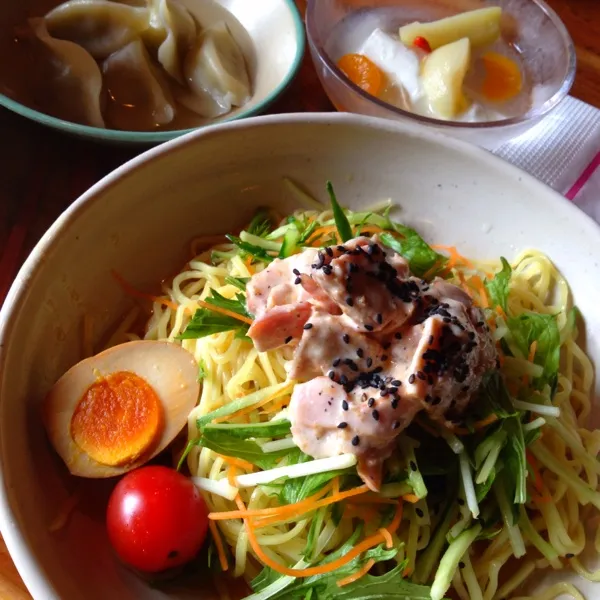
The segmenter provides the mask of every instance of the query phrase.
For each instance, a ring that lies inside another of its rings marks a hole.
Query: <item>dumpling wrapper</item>
[[[103,66],[104,81],[108,92],[108,101],[106,111],[106,121],[110,127],[125,130],[148,131],[172,122],[176,113],[175,103],[164,76],[153,63],[141,40],[137,39],[113,54],[104,61]]]
[[[83,47],[95,58],[101,60],[119,50],[150,28],[150,12],[147,8],[121,4],[107,0],[71,0],[60,5],[48,13],[45,17],[49,33],[54,37],[76,43]]]
[[[105,127],[101,109],[102,88],[103,84],[100,70],[95,60],[84,48],[72,42],[53,38],[49,33],[44,18],[29,19],[29,26],[36,37],[50,54],[41,66],[42,77],[33,82],[37,89],[35,93],[36,101],[42,111],[64,120],[100,128]]]
[[[174,0],[147,0],[150,17],[150,28],[144,36],[147,43],[156,47],[158,61],[167,73],[180,84],[184,84],[182,69],[182,62],[187,52],[196,39],[198,28],[196,22],[186,7]]]
[[[224,21],[202,32],[193,48],[189,51],[184,63],[184,73],[187,84],[196,97],[195,103],[199,110],[192,108],[194,102],[185,105],[203,116],[212,117],[229,112],[234,107],[242,107],[251,97],[251,87],[248,72],[243,54]],[[206,112],[202,113],[202,106]]]

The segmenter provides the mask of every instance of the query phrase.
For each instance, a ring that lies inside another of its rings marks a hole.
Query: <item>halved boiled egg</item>
[[[43,405],[43,419],[50,441],[73,475],[90,478],[103,478],[119,475],[142,465],[167,447],[182,429],[199,396],[198,364],[190,353],[179,346],[168,342],[150,341],[134,341],[114,347],[78,363],[63,375],[52,388]]]

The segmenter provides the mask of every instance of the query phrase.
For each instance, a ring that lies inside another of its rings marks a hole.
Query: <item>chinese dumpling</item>
[[[239,107],[244,105],[248,100],[251,94],[249,78],[243,54],[224,22],[221,22],[201,33],[197,42],[187,54],[184,64],[184,73],[186,82],[193,93],[207,106],[219,105],[222,114],[228,112],[235,106]],[[203,114],[202,116],[216,116],[213,114]]]
[[[136,39],[107,58],[103,64],[104,79],[108,94],[108,100],[105,113],[107,124],[111,127],[119,129],[146,131],[168,124],[173,121],[176,113],[175,106],[169,87],[162,73],[152,64],[150,56],[141,40]]]
[[[35,94],[37,103],[43,111],[62,119],[91,126],[103,128],[105,125],[101,110],[102,76],[97,63],[85,49],[72,42],[53,38],[48,32],[44,18],[30,19],[29,24],[35,37],[43,46],[45,50],[43,59],[38,67],[41,75],[34,85],[40,88]]]
[[[183,80],[181,65],[186,53],[197,37],[197,26],[194,19],[185,6],[174,0],[147,0],[150,13],[150,29],[145,38],[153,41],[158,46],[157,53],[158,60],[166,72],[177,81],[182,84]]]
[[[123,47],[147,30],[150,26],[150,13],[147,8],[121,4],[107,0],[70,0],[57,7],[48,13],[45,18],[49,32],[53,37],[77,43],[88,51],[94,58],[102,60]]]

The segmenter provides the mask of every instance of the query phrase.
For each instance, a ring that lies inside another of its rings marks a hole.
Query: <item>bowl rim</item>
[[[4,94],[0,93],[0,106],[30,120],[55,129],[68,134],[108,142],[136,144],[153,144],[166,142],[186,134],[220,123],[225,123],[253,116],[261,113],[273,103],[287,88],[295,77],[302,63],[306,45],[303,20],[294,0],[281,0],[288,9],[294,24],[294,30],[293,34],[296,45],[295,54],[289,69],[282,81],[258,104],[229,117],[225,117],[217,123],[208,123],[185,129],[153,131],[129,131],[95,127],[81,124],[55,117],[29,107],[15,100]]]
[[[474,122],[462,122],[439,119],[422,115],[394,106],[367,93],[349,79],[337,66],[325,50],[323,42],[317,34],[316,25],[317,20],[316,13],[317,4],[323,0],[307,0],[306,27],[308,41],[311,48],[319,57],[323,61],[331,75],[340,83],[365,100],[385,110],[395,116],[415,121],[424,125],[445,129],[449,132],[462,129],[469,130],[488,130],[525,123],[533,119],[541,119],[553,110],[567,96],[573,85],[576,76],[577,58],[574,43],[566,27],[556,12],[543,0],[529,0],[547,15],[557,30],[564,43],[568,59],[567,73],[559,89],[536,110],[533,115],[531,109],[524,114],[494,121]]]
[[[423,139],[445,147],[449,151],[458,152],[467,159],[471,158],[480,165],[489,165],[521,180],[521,185],[531,192],[543,194],[551,205],[559,205],[570,214],[575,222],[592,231],[600,243],[600,225],[566,198],[531,175],[487,151],[462,140],[451,138],[435,131],[425,130],[418,124],[349,113],[282,113],[211,125],[153,148],[128,161],[104,177],[78,198],[64,211],[45,233],[27,258],[17,275],[0,310],[0,382],[5,367],[6,351],[14,325],[13,315],[17,312],[31,282],[44,266],[45,258],[54,246],[60,243],[63,233],[70,227],[76,224],[81,215],[103,199],[103,193],[119,183],[126,176],[172,152],[182,152],[187,147],[200,143],[205,139],[226,132],[234,132],[267,126],[316,124],[326,128],[330,126],[344,126]],[[0,530],[10,554],[23,580],[34,599],[59,600],[48,576],[27,544],[26,536],[19,528],[9,498],[9,493],[4,475],[3,464],[7,451],[4,439],[0,438]]]

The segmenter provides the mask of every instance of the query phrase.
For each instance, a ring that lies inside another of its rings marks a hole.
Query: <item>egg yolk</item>
[[[154,389],[143,379],[134,373],[122,371],[101,378],[90,386],[83,395],[74,412],[71,422],[71,435],[76,444],[94,460],[104,465],[119,466],[134,461],[151,448],[161,431],[163,423],[162,405]]]
[[[352,82],[365,91],[370,94],[376,96],[381,92],[384,82],[384,74],[370,59],[363,55],[359,54],[346,54],[338,62],[338,67]]]
[[[517,64],[509,58],[501,54],[493,52],[488,52],[481,58],[485,73],[482,88],[483,95],[490,101],[506,101],[514,97],[519,94],[522,88],[522,78],[520,70]]]

